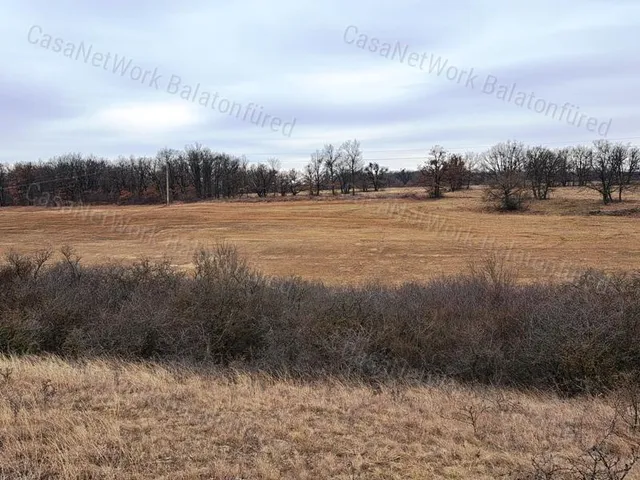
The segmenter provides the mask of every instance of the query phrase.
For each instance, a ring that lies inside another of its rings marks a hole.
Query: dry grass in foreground
[[[639,438],[625,421],[629,419],[614,397],[562,399],[548,395],[519,393],[495,389],[474,389],[445,382],[427,386],[391,385],[374,387],[330,379],[315,383],[303,383],[230,369],[214,372],[185,367],[103,361],[72,364],[55,358],[0,358],[0,478],[42,479],[47,478],[212,478],[216,479],[425,478],[548,478],[625,478],[621,476],[581,476],[580,469],[599,468],[608,474],[631,459],[630,449]],[[640,478],[638,465],[626,478]],[[610,464],[607,472],[599,454]]]

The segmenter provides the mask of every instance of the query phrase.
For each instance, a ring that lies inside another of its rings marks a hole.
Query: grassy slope
[[[99,361],[73,365],[53,358],[0,359],[0,369],[8,378],[0,379],[0,478],[214,478],[225,479],[412,478],[495,478],[531,468],[533,458],[542,459],[545,453],[554,451],[558,462],[564,456],[575,461],[587,447],[598,441],[613,417],[610,401],[602,398],[559,399],[555,397],[493,390],[475,390],[447,383],[429,387],[402,386],[373,388],[360,384],[345,384],[332,379],[310,385],[238,371],[205,374],[186,368]],[[468,415],[472,408],[479,413],[475,432]],[[640,478],[637,468],[627,479]]]
[[[535,204],[531,212],[523,214],[499,214],[483,212],[479,190],[457,192],[440,201],[380,198],[361,196],[356,200],[346,199],[316,201],[204,203],[172,206],[96,207],[89,212],[79,209],[63,212],[51,209],[9,208],[0,210],[0,254],[14,247],[24,252],[52,245],[56,248],[65,243],[73,245],[83,258],[83,263],[101,263],[110,258],[128,261],[145,256],[152,258],[168,256],[177,264],[187,266],[196,247],[226,240],[238,246],[242,255],[265,274],[280,276],[297,275],[330,283],[351,284],[376,280],[385,283],[427,279],[465,271],[470,263],[493,249],[509,254],[510,261],[525,282],[550,277],[560,278],[589,267],[610,271],[640,269],[640,230],[637,216],[586,215],[590,211],[602,208],[594,192],[561,188],[550,201]],[[640,196],[636,195],[632,201],[606,209],[635,208],[640,204]]]

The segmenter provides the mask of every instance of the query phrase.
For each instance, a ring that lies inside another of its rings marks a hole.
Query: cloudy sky
[[[300,0],[173,1],[167,0],[107,0],[94,1],[4,0],[0,5],[0,162],[44,160],[66,152],[84,152],[114,158],[120,155],[153,155],[162,147],[180,148],[196,142],[258,162],[277,156],[284,167],[301,167],[316,148],[354,138],[360,140],[367,160],[377,160],[392,168],[415,167],[434,143],[454,151],[481,150],[495,142],[511,139],[553,146],[589,142],[604,135],[613,140],[640,143],[640,3],[635,0],[539,0],[533,3],[504,0],[438,2],[429,0],[327,0],[315,2]],[[517,102],[518,94],[527,95],[527,103]],[[222,112],[232,104],[238,106],[230,113]]]

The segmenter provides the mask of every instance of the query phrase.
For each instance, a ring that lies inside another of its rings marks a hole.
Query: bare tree
[[[412,172],[408,172],[406,169],[402,169],[398,172],[396,172],[394,176],[401,182],[403,186],[407,186],[408,182],[412,179]]]
[[[191,178],[191,182],[194,187],[198,198],[203,198],[202,164],[203,148],[200,144],[197,143],[191,146],[187,146],[185,150],[187,162]]]
[[[340,149],[336,149],[333,144],[326,144],[323,149],[322,153],[322,157],[324,161],[324,173],[328,183],[330,183],[332,195],[336,195],[335,189],[335,185],[337,178],[340,159],[342,153]]]
[[[519,210],[525,206],[527,197],[524,169],[525,154],[523,144],[515,141],[510,141],[493,146],[484,155],[484,167],[488,176],[489,185],[485,193],[485,200],[494,203],[500,210]]]
[[[429,151],[430,160],[422,166],[421,171],[423,179],[425,183],[428,195],[432,198],[440,198],[443,196],[442,185],[443,184],[447,167],[447,152],[442,146],[436,145]]]
[[[541,200],[547,199],[555,181],[560,171],[562,162],[562,157],[557,155],[551,149],[541,146],[537,146],[527,149],[526,154],[525,166],[527,177],[530,183],[534,198]]]
[[[636,147],[625,147],[626,151],[625,159],[619,164],[616,174],[616,179],[618,186],[618,201],[622,202],[623,191],[630,189],[633,185],[633,181],[634,175],[638,172],[640,159],[640,150]]]
[[[273,190],[273,186],[275,182],[275,175],[276,171],[272,168],[262,163],[251,166],[248,171],[248,176],[249,188],[260,197],[262,198],[266,197],[269,192]]]
[[[7,170],[4,164],[0,164],[0,207],[1,207],[5,205],[5,191],[7,184]]]
[[[178,158],[178,152],[172,149],[166,148],[162,148],[157,154],[152,162],[151,175],[153,182],[162,199],[166,197],[166,184],[167,166],[169,166],[169,177],[170,182],[169,187],[170,191],[173,191],[174,178],[172,164]]]
[[[571,180],[572,173],[571,169],[570,160],[570,148],[561,148],[554,151],[556,159],[556,170],[555,177],[554,181],[558,184],[564,187],[568,185]]]
[[[276,195],[278,190],[277,187],[277,182],[276,182],[281,166],[280,159],[273,157],[266,160],[269,167],[271,179],[270,190],[274,197]]]
[[[470,189],[471,183],[474,176],[477,172],[481,165],[481,157],[478,153],[474,152],[466,152],[464,155],[464,159],[467,171],[466,186],[467,189]]]
[[[336,173],[340,186],[340,190],[341,194],[348,194],[351,189],[351,175],[349,167],[348,160],[343,156],[341,156],[337,163],[337,168]]]
[[[376,162],[370,162],[365,169],[365,173],[368,178],[371,182],[376,192],[380,189],[384,181],[386,173],[388,172],[388,168],[382,167]]]
[[[449,186],[450,191],[453,192],[462,189],[463,185],[468,184],[469,172],[464,159],[460,154],[451,154],[445,167],[444,177]]]
[[[570,149],[569,154],[570,163],[574,172],[576,182],[577,186],[583,187],[586,186],[590,175],[593,158],[593,151],[591,147],[580,145]]]
[[[607,140],[598,140],[594,142],[594,148],[592,162],[592,169],[594,174],[595,180],[589,183],[589,187],[599,192],[602,197],[603,203],[607,204],[613,201],[612,193],[619,175],[619,171],[627,155],[628,148],[621,144],[613,144]]]
[[[362,169],[362,152],[359,140],[353,139],[355,140],[349,140],[343,143],[341,149],[350,177],[351,191],[353,196],[355,194],[355,187],[356,177]]]
[[[293,196],[297,195],[300,191],[301,187],[300,183],[300,175],[298,171],[292,168],[288,173],[288,184],[289,190]]]
[[[314,195],[319,196],[322,184],[323,172],[323,160],[322,151],[317,150],[311,155],[310,160],[305,169],[308,183],[309,181],[310,195]]]

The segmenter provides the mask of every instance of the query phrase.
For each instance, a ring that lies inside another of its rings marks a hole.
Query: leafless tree
[[[342,153],[340,149],[335,148],[333,144],[326,144],[323,149],[322,153],[322,157],[324,161],[324,173],[327,181],[331,187],[332,196],[336,194],[335,189],[335,185],[338,174],[338,168]]]
[[[359,140],[353,139],[355,140],[349,140],[343,143],[341,150],[350,177],[351,191],[352,195],[355,195],[355,188],[356,176],[362,171],[362,152]]]
[[[351,175],[347,159],[343,156],[341,156],[336,165],[337,165],[336,175],[339,182],[341,194],[348,194],[351,189]]]
[[[321,151],[317,150],[312,155],[306,169],[310,188],[310,194],[313,195],[319,196],[322,185],[323,173],[323,156]]]
[[[592,169],[594,174],[595,180],[589,183],[589,187],[600,193],[605,204],[610,203],[613,199],[612,194],[619,176],[619,172],[627,156],[628,147],[621,144],[613,144],[607,140],[598,140],[594,142],[594,148],[592,162]]]
[[[556,170],[554,182],[564,187],[566,187],[571,182],[572,171],[570,163],[570,148],[561,148],[551,152],[553,152],[555,156]]]
[[[269,192],[273,190],[273,186],[274,184],[276,171],[272,168],[262,163],[256,165],[252,165],[249,169],[248,174],[249,188],[260,197],[262,198],[267,196]]]
[[[526,152],[525,169],[533,194],[534,198],[541,200],[547,199],[550,192],[562,166],[562,157],[558,155],[550,149],[542,146],[529,147]]]
[[[373,186],[376,193],[380,189],[383,184],[386,175],[388,171],[388,168],[382,167],[376,162],[370,162],[365,169],[365,173],[368,178]]]
[[[467,189],[470,189],[471,183],[474,176],[477,172],[481,165],[481,157],[478,153],[474,152],[466,152],[464,155],[464,159],[467,171],[466,186]]]
[[[199,144],[197,143],[191,146],[187,146],[185,149],[187,162],[191,178],[191,182],[194,187],[198,198],[203,198],[202,162],[202,158],[204,154],[204,148]]]
[[[270,186],[270,190],[274,197],[278,192],[276,180],[279,172],[281,168],[281,163],[279,159],[274,157],[272,157],[266,160],[269,167],[270,173],[272,180]]]
[[[626,151],[625,159],[620,163],[616,173],[616,181],[618,185],[618,201],[622,202],[623,191],[630,189],[633,185],[633,181],[634,175],[639,171],[640,151],[637,147],[625,147]]]
[[[593,151],[591,147],[581,145],[570,148],[569,155],[570,163],[574,172],[577,186],[583,187],[586,186],[591,172],[591,167],[593,159]]]
[[[299,172],[295,169],[291,169],[288,173],[288,185],[290,193],[294,196],[300,192],[301,187],[300,176]]]
[[[5,202],[5,191],[7,183],[7,170],[4,164],[0,164],[0,207],[4,206]]]
[[[457,191],[462,189],[463,185],[468,184],[469,172],[462,155],[456,154],[451,154],[448,159],[445,168],[445,179],[451,192]]]
[[[431,198],[441,198],[443,194],[442,188],[445,177],[445,173],[447,168],[447,152],[442,146],[436,145],[430,150],[429,155],[430,159],[421,167],[421,173],[428,193]]]
[[[166,182],[167,166],[169,166],[170,185],[169,186],[171,192],[173,189],[174,177],[172,165],[178,157],[179,153],[173,149],[163,148],[157,153],[156,157],[152,160],[151,176],[157,190],[160,194],[162,198],[166,198]]]
[[[403,186],[407,186],[408,182],[412,179],[412,172],[410,172],[405,169],[401,169],[400,171],[395,173],[395,177],[401,182]]]
[[[495,204],[500,210],[517,210],[525,207],[527,196],[524,170],[525,152],[522,142],[509,141],[494,146],[484,154],[484,167],[488,176],[489,185],[485,193],[486,200]]]

